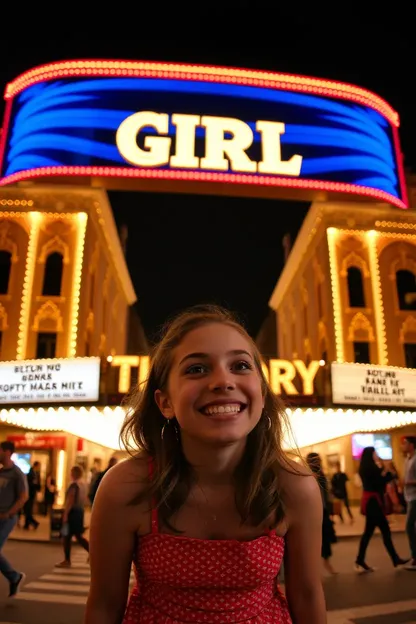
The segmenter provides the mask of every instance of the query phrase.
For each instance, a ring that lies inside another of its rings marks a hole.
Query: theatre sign
[[[0,184],[4,185],[23,180],[56,177],[98,178],[108,188],[119,188],[137,182],[137,188],[151,188],[152,181],[158,188],[197,192],[215,192],[221,184],[223,192],[231,194],[235,185],[242,193],[276,197],[283,188],[283,195],[310,199],[349,194],[387,202],[402,208],[407,207],[402,161],[398,136],[399,116],[383,99],[365,89],[333,81],[260,71],[164,63],[79,60],[53,63],[29,70],[8,84],[5,92],[6,108],[0,147]]]
[[[87,358],[30,360],[26,361],[0,362],[0,404],[21,403],[40,403],[95,402],[99,397],[100,358],[96,357]]]

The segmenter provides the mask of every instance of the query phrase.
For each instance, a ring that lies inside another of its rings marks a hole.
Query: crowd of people
[[[377,527],[380,531],[384,545],[394,567],[403,566],[408,570],[416,571],[416,436],[406,436],[403,442],[403,452],[406,458],[404,483],[401,481],[393,462],[385,463],[379,457],[374,447],[368,447],[363,450],[358,471],[358,475],[362,486],[361,513],[365,518],[365,528],[360,540],[355,566],[357,572],[371,572],[375,569],[366,563],[367,547]],[[332,574],[337,574],[330,561],[332,554],[332,546],[337,540],[334,519],[337,514],[344,523],[342,511],[344,505],[347,509],[351,522],[355,521],[350,507],[347,487],[348,477],[341,469],[340,463],[330,481],[324,474],[320,456],[313,452],[308,454],[306,460],[311,470],[316,476],[321,489],[323,508],[322,541],[322,557],[326,570]],[[393,543],[389,521],[389,515],[407,513],[406,529],[411,554],[411,558],[403,558],[399,556]]]

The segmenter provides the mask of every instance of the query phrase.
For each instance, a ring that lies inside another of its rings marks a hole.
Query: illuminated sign
[[[45,435],[41,435],[30,432],[22,435],[11,435],[7,436],[7,441],[11,441],[14,443],[16,450],[21,449],[48,449],[52,448],[62,450],[66,449],[66,436]]]
[[[385,366],[342,363],[332,363],[331,367],[332,385],[332,395],[334,404],[347,404],[391,407],[392,406],[405,408],[416,407],[416,369],[408,369]]]
[[[121,123],[116,134],[116,145],[125,160],[138,167],[167,165],[171,167],[187,169],[200,169],[222,171],[230,169],[241,172],[256,172],[296,176],[300,175],[302,157],[296,154],[284,163],[281,159],[280,135],[286,130],[284,124],[279,122],[257,121],[254,127],[261,136],[261,147],[262,159],[258,164],[247,156],[246,150],[252,146],[255,134],[248,124],[238,119],[207,116],[173,114],[170,121],[175,127],[176,151],[170,157],[172,141],[168,136],[169,131],[169,115],[163,113],[147,112],[139,112],[130,116]],[[199,158],[195,155],[196,140],[196,130],[198,126],[205,130],[205,157]],[[160,136],[147,136],[144,140],[144,148],[139,147],[137,139],[140,131],[149,127],[155,129]]]
[[[263,362],[262,368],[266,378],[270,384],[273,392],[278,395],[282,394],[282,390],[287,396],[302,395],[312,395],[314,392],[314,380],[320,368],[325,362],[312,360],[308,365],[299,359],[292,362],[287,360],[270,359],[268,365]],[[117,356],[109,356],[108,360],[111,365],[116,367],[120,367],[118,392],[122,394],[129,392],[131,383],[131,368],[139,368],[138,381],[139,385],[145,383],[149,372],[150,360],[149,356],[141,356],[119,355]],[[299,390],[294,382],[300,379]]]
[[[92,358],[58,359],[49,359],[7,362],[0,362],[0,403],[26,403],[81,402],[98,401],[99,395],[100,360],[97,356]]]
[[[56,63],[27,71],[6,87],[5,97],[7,101],[0,152],[0,184],[53,176],[93,176],[106,179],[110,188],[117,178],[234,184],[261,188],[302,190],[302,197],[314,199],[321,190],[330,194],[351,193],[405,207],[407,203],[398,133],[399,119],[397,113],[383,100],[365,89],[331,81],[257,71],[183,65],[114,61],[73,61]]]

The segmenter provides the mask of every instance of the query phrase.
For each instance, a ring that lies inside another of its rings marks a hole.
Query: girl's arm
[[[285,577],[286,593],[293,624],[327,624],[326,607],[321,578],[321,570],[322,564],[321,555],[323,506],[318,484],[314,476],[294,475],[287,474],[285,480],[285,490],[287,494],[287,508],[288,530],[286,536]]]
[[[119,464],[106,474],[101,483],[94,502],[90,531],[90,550],[91,582],[84,624],[121,624],[124,616],[128,594],[130,574],[139,532],[147,532],[150,527],[149,511],[145,512],[141,507],[132,503],[140,491],[140,485],[147,477],[147,466],[142,460],[130,459]]]

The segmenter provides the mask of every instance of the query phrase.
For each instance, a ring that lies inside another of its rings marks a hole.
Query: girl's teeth
[[[237,413],[240,411],[241,407],[240,405],[221,405],[217,406],[211,406],[207,408],[206,408],[205,412],[208,414],[214,414],[233,413]]]

